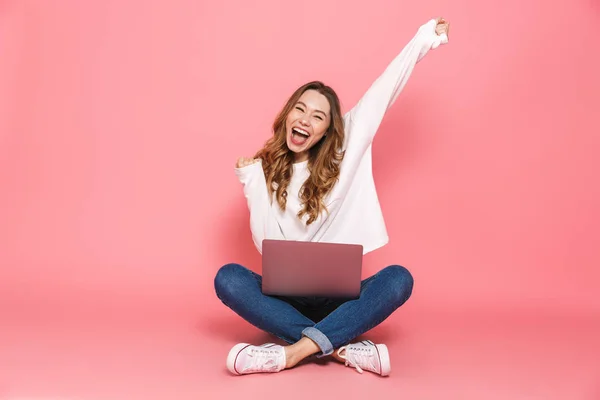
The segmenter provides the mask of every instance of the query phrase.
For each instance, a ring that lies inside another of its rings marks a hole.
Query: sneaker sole
[[[236,361],[239,354],[243,349],[250,346],[249,344],[244,343],[240,343],[236,345],[230,350],[230,351],[227,358],[226,364],[227,368],[232,374],[237,375],[242,375],[236,371],[235,366]]]
[[[387,346],[384,344],[378,344],[374,347],[376,347],[379,355],[381,371],[381,375],[384,376],[388,376],[391,372],[391,365],[389,353]]]

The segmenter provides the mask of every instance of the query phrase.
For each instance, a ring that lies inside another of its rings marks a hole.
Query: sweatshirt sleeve
[[[346,130],[345,149],[350,162],[354,161],[358,162],[371,143],[387,111],[393,104],[405,86],[415,66],[431,49],[435,49],[441,44],[447,43],[448,39],[446,35],[438,35],[435,31],[437,21],[432,19],[420,27],[412,39],[392,61],[366,92],[358,102],[344,117]]]
[[[243,186],[243,192],[246,199],[250,214],[250,227],[253,241],[258,251],[262,254],[262,241],[271,233],[279,231],[277,222],[271,214],[271,204],[261,161],[259,161],[241,168],[235,168],[235,173],[239,180]]]
[[[354,107],[344,116],[345,130],[344,157],[341,168],[339,180],[331,194],[329,206],[334,214],[343,201],[366,151],[370,146],[386,112],[392,105],[406,84],[415,66],[431,49],[435,49],[441,44],[447,43],[448,39],[446,35],[438,35],[435,31],[437,21],[433,19],[420,27],[412,39],[392,61],[366,92]]]

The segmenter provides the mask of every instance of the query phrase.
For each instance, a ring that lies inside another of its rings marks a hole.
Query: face
[[[330,114],[330,106],[329,102],[325,96],[314,90],[307,90],[302,95],[287,116],[286,123],[286,140],[288,148],[295,153],[295,162],[301,162],[307,160],[309,155],[308,150],[319,142],[325,134],[330,124],[331,119]]]

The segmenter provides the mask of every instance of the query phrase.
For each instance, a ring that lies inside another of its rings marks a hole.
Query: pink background
[[[164,1],[0,1],[0,316],[12,326],[0,339],[21,363],[5,368],[26,388],[37,377],[54,389],[80,369],[78,356],[88,344],[100,358],[106,349],[69,331],[74,340],[45,347],[19,327],[24,320],[159,321],[174,318],[200,325],[205,339],[231,331],[214,349],[221,375],[227,350],[238,340],[262,340],[231,313],[214,297],[213,278],[220,265],[235,261],[260,272],[260,258],[251,241],[246,204],[232,167],[239,156],[251,156],[268,137],[273,118],[294,88],[318,78],[335,87],[347,111],[426,20],[441,15],[451,22],[450,43],[431,52],[416,69],[407,87],[381,126],[374,147],[374,173],[391,243],[365,258],[365,277],[392,263],[410,268],[416,281],[413,297],[391,324],[404,321],[421,342],[403,345],[394,356],[413,354],[421,379],[402,384],[423,391],[441,388],[458,361],[483,365],[477,354],[497,354],[505,371],[489,373],[503,386],[507,375],[518,381],[539,366],[525,363],[525,370],[516,370],[495,342],[464,339],[482,345],[478,351],[448,343],[463,336],[462,324],[440,341],[428,328],[418,332],[409,325],[433,315],[473,312],[495,329],[504,325],[493,315],[537,315],[600,315],[600,237],[599,76],[598,32],[600,5],[596,0],[525,1],[361,1],[247,2],[182,0]],[[575,330],[562,347],[532,347],[539,337],[536,330],[516,345],[520,352],[535,349],[530,358],[564,354],[559,364],[568,370],[544,370],[537,389],[557,394],[544,383],[563,381],[571,370],[573,379],[600,378],[572,368],[576,352],[590,365],[597,357],[584,346],[574,353],[573,346],[582,341]],[[48,360],[64,359],[60,377],[33,373],[37,355],[51,348]],[[208,366],[201,353],[178,372],[196,382],[195,366]],[[119,343],[126,350],[137,344],[140,356],[157,348],[134,337]],[[422,356],[433,349],[448,359],[425,361]],[[198,337],[189,336],[186,349],[198,350]],[[492,398],[483,383],[477,398]],[[467,382],[480,371],[471,368],[464,376]],[[553,317],[560,329],[573,325]],[[35,330],[63,335],[63,329]],[[175,360],[164,351],[156,359]],[[497,398],[516,398],[514,390]],[[385,337],[398,347],[395,335]],[[158,382],[165,371],[155,369]]]
[[[368,8],[362,2],[249,3],[181,1],[173,2],[3,2],[0,11],[0,190],[0,293],[2,304],[20,307],[77,303],[99,308],[144,304],[196,313],[221,305],[213,300],[212,279],[219,266],[232,260],[259,271],[261,260],[251,244],[246,206],[232,168],[237,157],[251,155],[269,136],[271,121],[290,93],[307,80],[321,79],[336,88],[347,111],[426,20],[441,14],[451,22],[451,43],[430,53],[415,71],[403,95],[383,123],[374,146],[374,174],[392,242],[366,258],[366,275],[395,262],[407,266],[416,277],[413,307],[548,307],[553,309],[600,310],[598,231],[600,220],[598,100],[600,61],[595,45],[599,7],[589,2],[505,2],[498,10],[484,2],[371,2]]]

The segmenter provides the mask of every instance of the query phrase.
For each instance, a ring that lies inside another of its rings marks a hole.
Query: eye
[[[303,112],[304,111],[300,106],[296,106],[295,108],[300,111]]]
[[[314,117],[321,121],[324,119],[320,116],[318,115]]]

